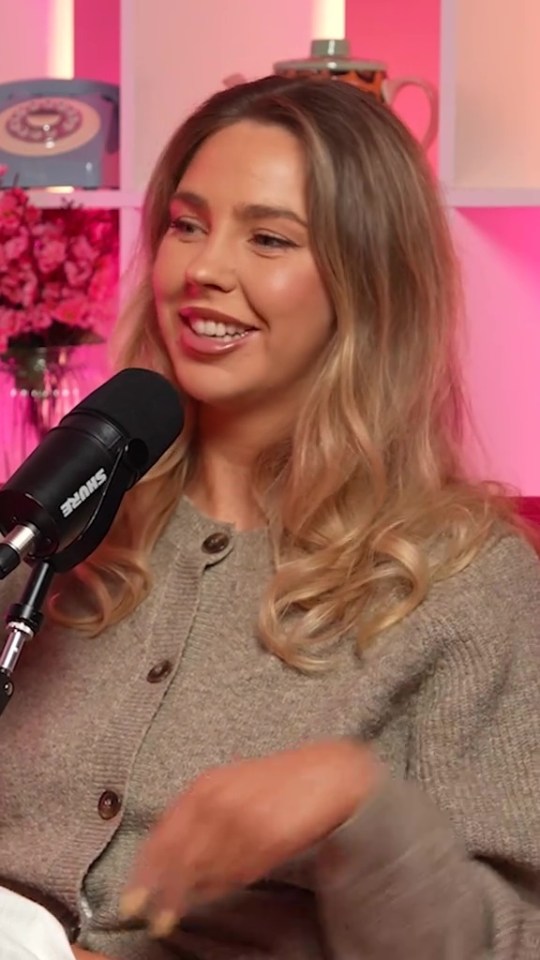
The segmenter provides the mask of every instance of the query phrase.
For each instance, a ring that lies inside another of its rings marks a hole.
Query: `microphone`
[[[124,494],[152,467],[180,434],[184,420],[179,393],[165,377],[149,369],[130,368],[119,372],[73,408],[43,440],[0,490],[0,533],[6,535],[0,541],[0,580],[13,571],[26,556],[31,560],[58,557],[57,570],[68,569],[86,557],[101,541],[110,527]],[[85,540],[91,547],[68,566],[59,564],[63,548],[75,558],[74,543],[81,543],[103,506],[106,521],[99,524],[98,540],[95,533]]]

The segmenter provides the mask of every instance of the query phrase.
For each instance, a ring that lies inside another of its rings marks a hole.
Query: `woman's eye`
[[[255,245],[268,250],[289,248],[297,246],[296,244],[286,238],[264,233],[258,233],[253,236],[252,241]]]
[[[169,229],[178,234],[188,237],[197,233],[201,228],[197,222],[184,217],[178,217],[173,219],[169,223]]]

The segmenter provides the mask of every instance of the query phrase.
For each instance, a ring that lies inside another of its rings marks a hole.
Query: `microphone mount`
[[[25,555],[32,568],[20,601],[9,608],[6,618],[7,635],[0,657],[0,715],[4,711],[14,692],[13,673],[25,643],[35,638],[43,623],[42,607],[55,574],[67,572],[85,560],[93,552],[109,531],[124,495],[132,482],[134,472],[138,472],[146,461],[147,450],[143,440],[128,440],[118,452],[106,483],[100,490],[96,506],[85,526],[76,538],[62,550],[45,557],[33,557],[30,552],[37,543],[38,530],[31,525],[18,525],[0,547],[0,579],[16,568]]]

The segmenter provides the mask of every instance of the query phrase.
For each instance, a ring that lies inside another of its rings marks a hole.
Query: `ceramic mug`
[[[420,139],[424,148],[428,149],[436,137],[438,125],[438,99],[436,89],[430,82],[414,76],[395,78],[389,78],[387,64],[378,61],[364,60],[349,56],[349,44],[347,40],[314,40],[311,45],[311,56],[305,59],[278,62],[274,64],[274,72],[279,75],[291,77],[313,76],[328,77],[350,83],[360,89],[373,95],[383,102],[392,107],[399,92],[406,86],[415,86],[421,88],[427,96],[430,110],[427,127]]]

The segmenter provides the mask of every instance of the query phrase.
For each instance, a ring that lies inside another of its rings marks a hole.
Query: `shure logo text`
[[[102,467],[72,495],[67,498],[61,505],[60,509],[63,517],[67,518],[86,500],[107,481],[107,475],[105,471]]]

